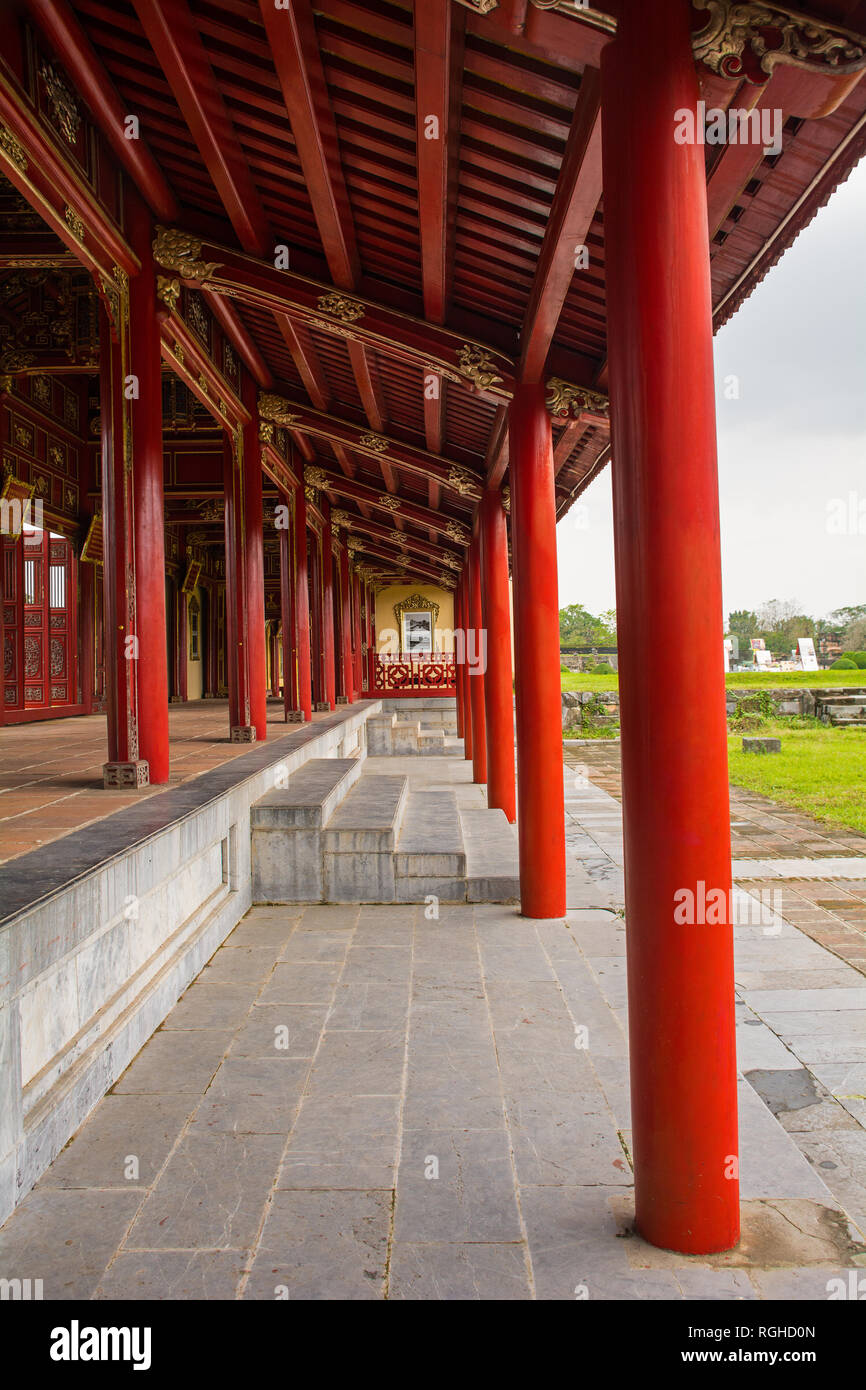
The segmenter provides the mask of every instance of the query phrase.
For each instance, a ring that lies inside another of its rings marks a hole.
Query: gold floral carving
[[[64,220],[72,233],[78,241],[83,242],[85,238],[86,230],[84,222],[71,206],[67,204],[64,208]]]
[[[479,391],[489,390],[492,386],[502,383],[503,379],[496,371],[495,366],[488,352],[477,345],[465,344],[457,353],[461,374],[470,380]]]
[[[435,626],[439,619],[440,605],[420,593],[416,592],[395,604],[393,608],[398,630],[402,632],[402,616],[408,612],[422,612],[431,611],[433,624]],[[402,560],[401,564],[408,563]]]
[[[331,521],[333,526],[349,529],[353,523],[353,519],[351,515],[344,510],[336,510],[331,513]]]
[[[346,324],[351,324],[357,322],[365,316],[365,308],[360,303],[336,291],[332,291],[324,295],[320,296],[317,302],[319,311]]]
[[[557,377],[552,377],[547,383],[546,406],[552,416],[571,416],[576,418],[586,409],[605,416],[609,415],[609,402],[606,396],[591,389],[575,385]]]
[[[694,0],[695,8],[709,12],[709,19],[704,29],[693,35],[694,55],[712,71],[726,78],[748,78],[753,81],[767,80],[778,63],[808,68],[821,65],[837,73],[854,72],[866,66],[866,40],[846,30],[813,20],[775,5],[740,3],[736,0]]]
[[[458,522],[450,519],[445,525],[444,532],[449,538],[462,544],[468,544],[470,540],[470,534],[467,528]]]
[[[259,415],[265,420],[277,425],[288,428],[296,427],[300,417],[295,413],[291,413],[290,404],[284,397],[277,394],[265,392],[260,392],[258,398],[258,407]]]
[[[380,435],[373,433],[368,433],[359,437],[358,441],[358,445],[363,448],[378,454],[387,452],[389,447],[388,441]]]
[[[21,172],[25,172],[29,166],[24,149],[9,129],[0,122],[0,146],[10,160]]]
[[[506,486],[501,489],[501,498],[503,508],[506,514],[510,514],[511,506],[511,496],[510,487]]]
[[[81,120],[75,98],[61,75],[51,63],[43,62],[40,70],[48,95],[53,117],[67,142],[73,146],[76,142]]]
[[[455,465],[451,467],[446,482],[448,486],[462,496],[476,496],[480,489],[479,483],[465,470]]]
[[[177,308],[181,292],[181,284],[178,278],[162,276],[157,276],[157,295],[166,305],[170,312],[174,312]]]
[[[259,424],[259,442],[265,444],[269,444],[273,442],[275,430],[274,424],[260,419]]]
[[[402,504],[400,499],[390,494],[383,494],[378,498],[379,505],[385,509],[393,513],[400,510]]]
[[[307,465],[304,469],[304,480],[306,484],[318,489],[325,489],[328,485],[328,478],[324,470],[314,465]]]
[[[177,273],[181,278],[205,282],[211,278],[216,270],[220,268],[220,263],[207,262],[201,258],[202,240],[178,229],[168,229],[158,224],[155,229],[156,234],[153,243],[153,255],[158,264]]]

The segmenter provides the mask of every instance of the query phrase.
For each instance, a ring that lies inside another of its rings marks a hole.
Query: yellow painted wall
[[[198,700],[202,698],[203,690],[204,646],[202,599],[201,589],[197,587],[187,598],[186,610],[187,632],[187,700]],[[195,661],[189,659],[190,640],[189,627],[189,603],[194,597],[199,605],[199,659]]]
[[[432,584],[417,581],[411,583],[389,586],[376,593],[376,652],[400,653],[399,627],[394,612],[394,604],[418,594],[439,606],[439,612],[434,624],[433,651],[454,652],[454,599],[453,592]]]

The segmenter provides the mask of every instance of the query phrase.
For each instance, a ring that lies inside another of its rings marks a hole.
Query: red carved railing
[[[454,654],[425,653],[409,655],[374,655],[372,663],[372,689],[368,694],[392,697],[428,695],[447,697],[456,693],[456,667]]]

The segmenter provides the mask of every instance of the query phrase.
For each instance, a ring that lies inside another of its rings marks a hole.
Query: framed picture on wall
[[[428,653],[433,651],[433,615],[431,610],[404,613],[403,617],[402,648],[405,653]]]

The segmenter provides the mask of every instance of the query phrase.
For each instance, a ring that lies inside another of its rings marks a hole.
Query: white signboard
[[[773,656],[771,651],[763,649],[758,649],[754,651],[756,663],[759,667],[764,668],[769,667],[772,662]]]
[[[802,670],[818,670],[819,666],[814,646],[814,640],[811,638],[800,638],[798,641],[798,648],[802,663]]]

